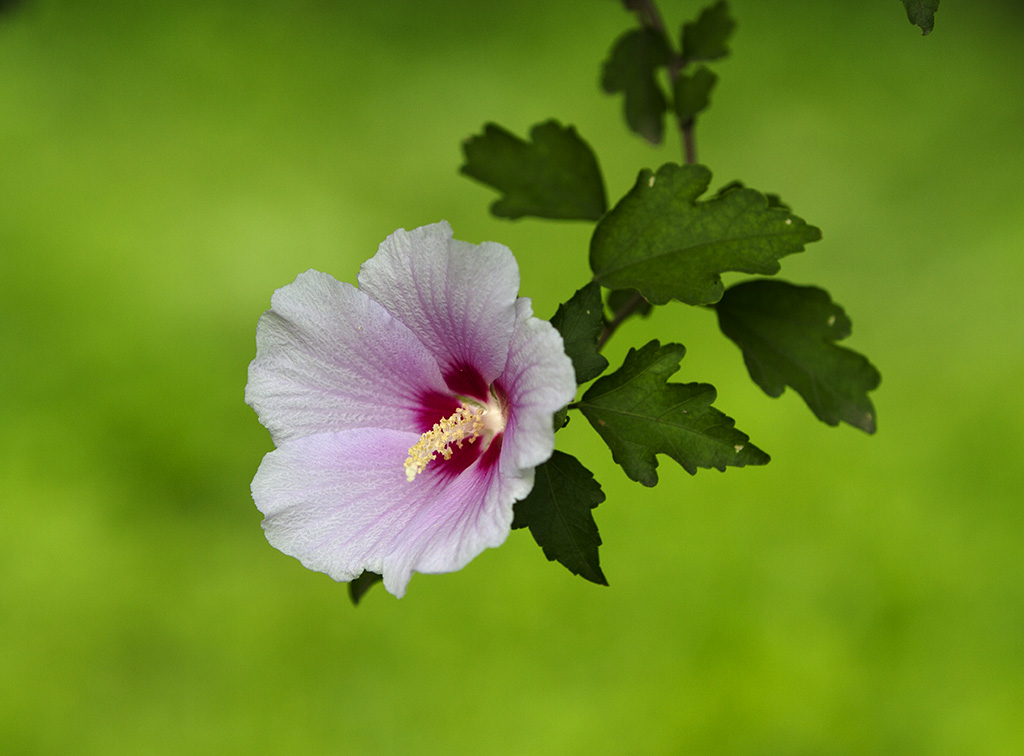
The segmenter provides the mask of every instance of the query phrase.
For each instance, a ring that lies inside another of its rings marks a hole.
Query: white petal
[[[261,316],[257,328],[257,354],[250,366],[245,400],[254,408],[277,444],[294,437],[358,427],[382,427],[419,431],[424,397],[434,393],[448,393],[436,362],[412,332],[364,293],[321,272],[310,270],[273,294],[272,308]]]
[[[269,542],[284,553],[298,558],[307,568],[325,573],[337,581],[349,581],[366,569],[383,574],[386,590],[401,598],[413,572],[447,572],[460,569],[485,548],[501,545],[511,528],[512,501],[502,504],[491,494],[496,469],[472,465],[454,477],[441,474],[439,459],[411,482],[406,479],[403,464],[408,449],[419,437],[410,433],[365,428],[293,439],[265,456],[252,485],[253,498],[265,517],[263,524]]]
[[[506,369],[497,384],[507,394],[510,414],[504,435],[501,457],[502,476],[520,476],[524,470],[530,470],[550,458],[554,448],[553,414],[573,400],[576,391],[575,374],[571,360],[565,353],[563,339],[549,322],[532,317],[531,300],[522,297],[517,303],[517,320]]]
[[[376,255],[362,265],[358,279],[360,288],[385,307],[413,331],[436,358],[446,379],[468,367],[478,372],[486,387],[504,370],[515,317],[515,302],[519,285],[519,271],[511,250],[495,242],[474,245],[453,240],[451,227],[444,221],[409,231],[400,228],[383,241]]]

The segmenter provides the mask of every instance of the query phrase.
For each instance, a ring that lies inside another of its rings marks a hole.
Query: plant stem
[[[605,323],[602,332],[597,340],[596,349],[600,351],[613,334],[623,322],[635,312],[646,301],[642,295],[638,292],[634,292],[628,301],[616,312],[611,320]]]
[[[694,132],[695,120],[691,118],[687,123],[679,123],[683,144],[684,159],[687,164],[692,164],[697,163],[695,137]]]
[[[623,0],[626,9],[636,13],[642,25],[655,31],[667,38],[666,30],[659,11],[653,0]]]
[[[674,92],[675,86],[681,72],[688,62],[683,59],[681,52],[677,52],[668,34],[659,10],[654,0],[622,0],[627,9],[636,13],[642,26],[650,29],[663,37],[668,48],[671,52],[671,57],[667,68],[671,88]],[[686,122],[677,119],[677,123],[681,136],[684,161],[689,164],[696,163],[696,149],[694,135],[694,119],[690,119]]]
[[[663,20],[654,0],[623,0],[626,9],[636,13],[642,26],[648,28],[662,36],[671,52],[671,57],[668,67],[668,73],[673,93],[679,76],[686,63],[681,54],[677,52],[668,35]],[[595,346],[599,352],[621,324],[639,309],[646,301],[639,292],[634,292],[628,301],[606,322]],[[684,160],[689,165],[697,162],[696,146],[694,129],[696,120],[691,118],[685,122],[676,118],[681,137]]]

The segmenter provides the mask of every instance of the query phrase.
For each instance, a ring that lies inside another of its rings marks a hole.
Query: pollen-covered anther
[[[473,443],[485,430],[484,416],[486,409],[479,406],[468,406],[463,404],[451,416],[443,418],[420,437],[419,441],[409,449],[408,456],[404,463],[407,480],[411,482],[439,453],[444,460],[451,459],[453,452],[452,446],[462,449],[464,442]]]

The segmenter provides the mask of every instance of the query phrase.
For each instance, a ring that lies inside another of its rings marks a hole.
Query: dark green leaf
[[[567,354],[571,359],[575,368],[577,384],[582,384],[600,375],[608,367],[608,361],[597,352],[596,345],[603,328],[603,311],[599,284],[592,282],[576,292],[571,299],[559,306],[551,322],[562,336]]]
[[[577,405],[611,449],[614,461],[621,465],[630,478],[646,486],[653,486],[658,482],[656,453],[667,454],[693,475],[698,467],[723,469],[727,466],[738,466],[766,464],[770,456],[749,442],[748,436],[735,428],[733,420],[711,406],[716,397],[714,386],[696,383],[684,384],[668,383],[667,379],[678,370],[686,348],[678,344],[660,345],[658,341],[651,341],[638,351],[631,348],[620,370],[596,380]]]
[[[788,211],[791,211],[791,207],[787,203],[783,202],[781,198],[778,194],[765,192],[764,195],[768,201],[769,208],[776,208]],[[742,181],[734,180],[721,187],[714,196],[716,198],[720,197],[730,191],[745,187]]]
[[[848,337],[852,324],[841,307],[832,302],[827,292],[818,288],[797,286],[781,281],[758,280],[739,284],[729,288],[716,307],[721,330],[740,347],[751,378],[770,396],[778,397],[788,384],[800,394],[817,417],[832,426],[842,421],[873,434],[876,428],[875,411],[867,393],[880,385],[880,374],[864,356],[833,343]]]
[[[681,123],[686,123],[693,120],[697,114],[708,108],[710,92],[718,77],[705,66],[701,66],[691,75],[681,74],[677,77],[674,87],[674,105],[676,114]]]
[[[641,171],[635,187],[600,221],[591,240],[590,261],[597,280],[607,288],[636,288],[653,304],[663,304],[674,298],[695,305],[715,303],[725,291],[720,275],[725,270],[772,275],[779,270],[778,258],[803,250],[806,243],[821,239],[821,231],[779,207],[773,207],[764,194],[748,188],[736,188],[704,201],[696,201],[707,189],[712,174],[705,166],[665,164],[654,175],[648,170]]]
[[[487,124],[482,135],[471,137],[462,145],[466,161],[460,172],[500,191],[505,196],[492,204],[491,211],[494,215],[513,219],[528,215],[546,218],[596,220],[607,210],[603,180],[594,154],[589,145],[579,137],[572,126],[563,127],[555,120],[533,126],[530,133],[532,143],[525,142],[496,124]]]
[[[566,406],[556,412],[552,422],[554,431],[557,432],[569,424],[568,406]]]
[[[598,547],[602,544],[591,510],[606,499],[593,474],[572,456],[555,450],[550,460],[535,469],[535,486],[526,498],[515,503],[513,528],[529,527],[531,533],[549,560],[557,560],[573,573],[598,584],[608,585],[599,565]]]
[[[664,114],[667,109],[667,101],[655,76],[657,69],[667,65],[672,55],[664,36],[649,28],[645,27],[627,32],[617,40],[604,67],[602,79],[602,88],[609,93],[623,92],[625,117],[630,129],[654,144],[660,143],[664,127]]]
[[[729,52],[727,41],[735,27],[735,22],[730,15],[726,0],[721,0],[714,5],[704,9],[695,22],[685,23],[682,32],[682,47],[683,57],[687,62],[698,61],[707,61],[725,57]]]
[[[934,24],[934,14],[938,10],[939,0],[903,0],[908,19],[911,23],[921,28],[923,35],[927,35],[933,30]]]
[[[363,571],[358,577],[348,583],[349,596],[354,605],[358,605],[360,601],[367,591],[374,585],[383,580],[382,575],[368,571]]]

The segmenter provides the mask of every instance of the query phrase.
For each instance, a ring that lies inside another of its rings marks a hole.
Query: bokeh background
[[[678,379],[714,382],[721,407],[774,458],[768,467],[688,475],[663,458],[657,489],[631,484],[579,416],[558,441],[595,471],[609,498],[596,510],[610,588],[591,585],[548,562],[525,531],[451,576],[416,576],[401,602],[376,588],[354,609],[343,587],[269,547],[247,488],[270,439],[242,398],[256,321],[274,290],[312,266],[349,281],[387,233],[446,218],[465,241],[502,240],[518,254],[525,293],[543,317],[587,279],[587,224],[496,220],[486,212],[493,193],[457,175],[461,140],[492,119],[519,133],[549,116],[575,125],[597,150],[612,201],[629,189],[639,168],[681,159],[675,135],[658,150],[625,132],[618,101],[598,92],[599,62],[632,19],[615,1],[430,2],[25,0],[0,10],[0,752],[14,754],[1019,754],[1024,738],[1023,464],[1022,234],[1023,16],[1017,1],[943,2],[934,34],[923,39],[895,1],[843,3],[731,1],[739,25],[710,110],[698,127],[698,152],[717,177],[780,193],[825,239],[783,262],[784,279],[826,286],[855,320],[850,344],[882,369],[877,436],[820,425],[792,391],[775,401],[757,391],[709,313],[675,305],[621,330],[607,349],[612,362],[653,336],[689,347]],[[697,13],[699,2],[662,0],[670,27]]]

